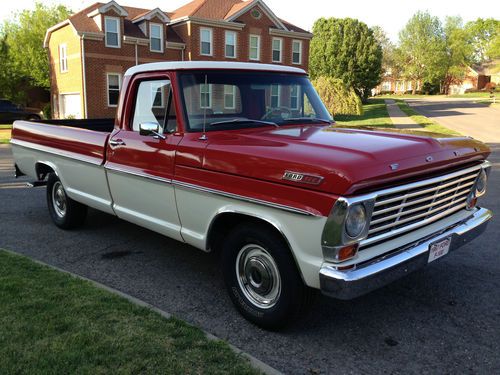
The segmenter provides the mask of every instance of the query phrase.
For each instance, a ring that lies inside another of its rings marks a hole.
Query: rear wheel
[[[87,206],[75,201],[67,196],[66,192],[62,183],[55,173],[50,173],[48,177],[47,190],[47,201],[49,213],[54,223],[59,227],[63,229],[71,229],[76,227],[82,225],[85,220],[87,212]]]
[[[268,226],[251,223],[244,223],[235,228],[224,241],[222,252],[222,265],[225,282],[231,299],[235,306],[244,317],[257,325],[267,329],[280,329],[298,318],[302,317],[309,309],[315,292],[311,289],[304,285],[294,260],[287,245],[282,237]]]

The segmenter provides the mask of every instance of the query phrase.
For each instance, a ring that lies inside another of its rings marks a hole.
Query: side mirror
[[[140,135],[145,136],[149,136],[159,132],[159,124],[154,122],[145,122],[139,124],[139,131]]]
[[[155,122],[146,122],[144,123],[140,123],[139,126],[139,134],[142,136],[152,136],[157,139],[165,139],[167,138],[163,135],[159,133],[159,124]]]

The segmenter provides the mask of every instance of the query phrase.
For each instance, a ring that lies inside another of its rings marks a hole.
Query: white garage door
[[[80,119],[82,116],[81,107],[81,103],[80,94],[60,94],[59,102],[60,108],[60,118],[73,118]]]

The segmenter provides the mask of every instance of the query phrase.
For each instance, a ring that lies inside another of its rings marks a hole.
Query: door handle
[[[109,141],[109,145],[112,147],[123,146],[127,145],[126,144],[123,140],[119,139],[115,139],[117,140],[111,140]]]

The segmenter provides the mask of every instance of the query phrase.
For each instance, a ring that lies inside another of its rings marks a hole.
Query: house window
[[[150,23],[150,50],[154,52],[163,52],[163,25],[160,24]]]
[[[207,108],[212,108],[212,84],[203,84],[201,85],[200,86],[200,108],[204,109]]]
[[[272,61],[275,62],[281,62],[282,60],[282,42],[283,42],[281,38],[273,38],[272,43]]]
[[[299,91],[300,89],[298,85],[294,85],[290,87],[290,108],[293,110],[298,110],[299,108]]]
[[[212,56],[213,53],[212,48],[212,29],[206,28],[201,28],[200,31],[200,54],[203,55]]]
[[[155,108],[161,108],[165,106],[164,99],[165,96],[164,89],[165,86],[163,81],[153,81],[150,83],[151,87],[151,99],[152,107]]]
[[[252,60],[260,60],[260,36],[256,35],[250,35],[249,44],[249,59]]]
[[[67,56],[67,48],[66,44],[61,44],[59,47],[59,56],[60,72],[63,73],[68,71]]]
[[[235,100],[235,86],[231,85],[224,85],[224,108],[227,109],[235,109],[236,105]]]
[[[391,82],[389,81],[384,81],[382,84],[382,91],[391,91]]]
[[[278,85],[271,85],[271,102],[270,104],[271,108],[279,108],[280,104],[280,86]]]
[[[116,107],[118,104],[119,94],[121,86],[121,75],[116,73],[108,73],[107,76],[107,87],[108,107]]]
[[[294,40],[292,43],[292,63],[295,64],[301,64],[302,62],[302,41]]]
[[[230,58],[236,58],[236,32],[232,31],[226,31],[225,34],[225,57]]]
[[[118,18],[110,17],[105,17],[105,43],[106,47],[120,48],[120,26]]]

